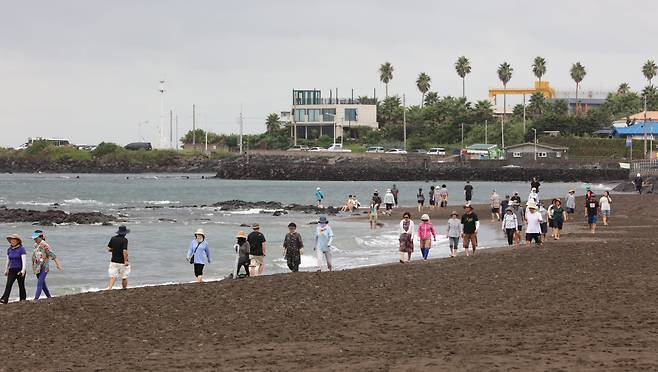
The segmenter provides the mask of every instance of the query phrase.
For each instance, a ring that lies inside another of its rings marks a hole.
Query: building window
[[[357,109],[353,108],[346,108],[344,112],[344,121],[357,121]]]
[[[320,109],[308,109],[308,121],[311,122],[319,122],[320,120]]]
[[[335,119],[336,113],[336,109],[322,109],[323,119],[323,121],[328,122],[333,122]]]
[[[522,156],[521,152],[513,152],[513,157],[516,158],[521,158]]]
[[[294,116],[294,121],[297,122],[306,122],[306,109],[295,109],[293,114]]]
[[[538,152],[537,155],[537,157],[542,158],[547,158],[547,153],[545,152]]]
[[[560,158],[562,157],[562,153],[560,151],[556,151],[556,158]]]

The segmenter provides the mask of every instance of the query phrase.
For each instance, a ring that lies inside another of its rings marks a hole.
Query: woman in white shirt
[[[612,200],[608,191],[605,191],[603,195],[600,199],[599,202],[601,213],[602,213],[604,226],[608,226],[608,221],[611,211],[611,206]]]
[[[502,229],[506,234],[509,246],[513,245],[515,235],[518,231],[519,225],[517,217],[513,212],[513,207],[507,207],[504,216],[502,220]]]

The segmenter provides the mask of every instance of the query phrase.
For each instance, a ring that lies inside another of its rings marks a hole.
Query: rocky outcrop
[[[211,173],[215,171],[219,161],[201,156],[183,156],[155,161],[138,162],[123,160],[94,159],[90,161],[81,161],[66,159],[55,161],[47,161],[23,157],[0,157],[0,172],[33,173],[41,172],[48,173]]]
[[[0,209],[0,223],[4,223],[27,222],[46,226],[65,223],[88,224],[97,224],[95,223],[108,224],[117,220],[114,216],[105,214],[98,212],[91,212],[69,213],[59,210],[51,210],[41,211],[21,209],[12,209],[2,206]]]
[[[313,205],[289,204],[285,205],[279,202],[273,201],[264,201],[252,202],[240,200],[229,200],[212,204],[213,207],[216,207],[223,211],[230,211],[256,209],[269,210],[273,211],[273,215],[278,216],[285,214],[290,211],[313,214],[323,214],[334,215],[339,213],[339,209],[329,206],[325,208],[319,208]]]
[[[218,165],[217,177],[225,179],[295,180],[376,181],[460,180],[507,181],[526,181],[536,176],[547,182],[606,181],[628,179],[629,173],[628,169],[620,169],[617,163],[591,162],[575,162],[564,160],[537,162],[521,166],[505,161],[459,161],[442,163],[428,156],[399,155],[379,156],[372,154],[362,154],[308,155],[302,154],[274,155],[260,153],[233,157],[221,160]]]

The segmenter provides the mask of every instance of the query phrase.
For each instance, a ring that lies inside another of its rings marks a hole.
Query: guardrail
[[[632,161],[631,166],[632,173],[640,173],[644,175],[658,175],[658,160],[642,160],[638,161]]]

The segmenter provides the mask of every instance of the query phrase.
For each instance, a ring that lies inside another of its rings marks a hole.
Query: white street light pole
[[[537,158],[537,132],[536,128],[532,128],[532,129],[534,132],[534,159],[536,162]]]
[[[406,98],[404,93],[403,95],[403,147],[406,152],[407,150],[407,135],[406,116]]]
[[[461,123],[461,148],[463,151],[464,147],[464,123]]]
[[[523,94],[523,130],[525,136],[526,130],[526,96],[527,95]]]
[[[164,118],[164,102],[165,84],[165,80],[160,80],[160,85],[159,90],[161,99],[160,102],[160,123],[159,127],[158,136],[159,148],[165,148],[165,141]]]

